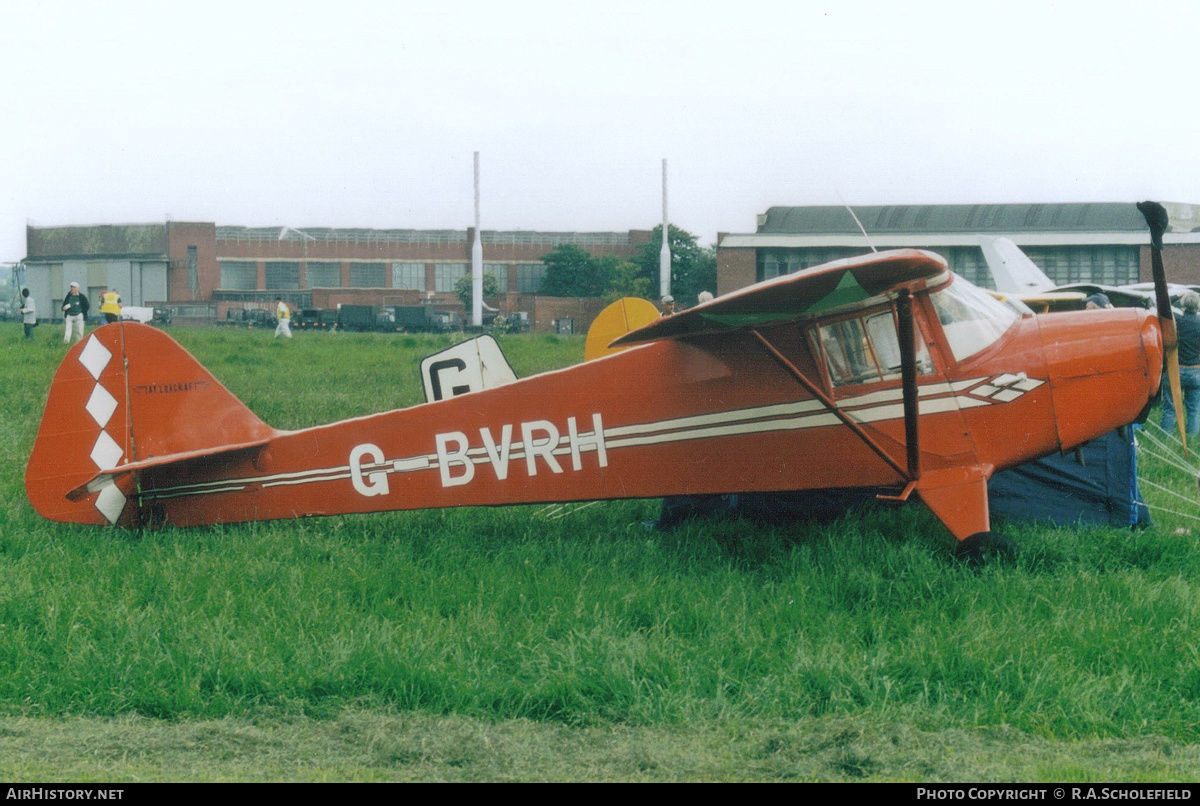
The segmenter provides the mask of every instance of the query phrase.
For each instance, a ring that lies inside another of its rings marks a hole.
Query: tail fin
[[[146,325],[123,322],[101,327],[69,351],[55,375],[25,476],[26,492],[35,509],[47,519],[71,523],[135,525],[139,519],[129,499],[136,495],[134,473],[118,475],[121,467],[180,454],[207,453],[224,446],[263,442],[274,433],[170,337]],[[104,480],[81,495],[79,490],[99,476]]]
[[[996,288],[1000,293],[1015,294],[1037,294],[1048,291],[1057,286],[1011,239],[991,236],[979,236],[985,260],[992,274]]]
[[[626,297],[617,300],[604,308],[593,322],[588,332],[585,347],[585,362],[629,348],[627,347],[610,348],[610,343],[617,338],[657,320],[661,315],[652,303],[640,298]]]

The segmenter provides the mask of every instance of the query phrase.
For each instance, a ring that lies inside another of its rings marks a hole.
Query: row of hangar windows
[[[1084,282],[1116,286],[1139,283],[1139,249],[1135,246],[1104,246],[1022,247],[1022,251],[1057,285]],[[762,249],[758,251],[757,274],[760,281],[832,261],[862,255],[862,248],[797,248],[793,249]],[[977,247],[930,248],[946,258],[950,269],[980,287],[996,288],[981,249]]]
[[[439,262],[434,265],[433,287],[429,287],[425,262],[349,262],[348,287],[343,284],[342,263],[334,261],[306,261],[306,282],[301,282],[301,263],[294,261],[266,261],[265,266],[265,290],[282,291],[321,288],[392,288],[453,293],[455,284],[460,278],[471,275],[470,262]],[[519,293],[538,294],[546,272],[546,265],[539,263],[515,264],[515,287],[510,289],[510,263],[484,263],[484,273],[495,278],[501,294],[513,290]],[[220,265],[220,289],[230,291],[258,290],[258,261],[221,260]]]

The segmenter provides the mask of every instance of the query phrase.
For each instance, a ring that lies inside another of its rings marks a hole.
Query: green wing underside
[[[817,267],[763,282],[716,299],[675,315],[663,318],[613,341],[614,346],[773,324],[843,309],[890,292],[899,286],[915,280],[928,280],[947,273],[946,263],[940,256],[917,250],[906,249],[874,254]]]

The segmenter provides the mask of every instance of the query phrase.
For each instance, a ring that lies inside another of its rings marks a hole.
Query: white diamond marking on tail
[[[123,449],[105,431],[101,431],[100,435],[91,452],[90,457],[100,470],[108,470],[114,468],[123,455]]]
[[[111,524],[115,524],[124,509],[127,499],[114,483],[102,489],[96,499],[95,506],[108,520]]]
[[[112,353],[99,342],[93,334],[79,356],[79,360],[94,378],[98,380],[101,373],[112,357]]]
[[[103,386],[97,385],[90,396],[85,408],[102,428],[106,426],[117,406],[117,401]]]

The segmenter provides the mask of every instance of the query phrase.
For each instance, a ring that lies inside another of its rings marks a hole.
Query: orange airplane
[[[940,255],[907,248],[844,260],[770,280],[633,329],[616,339],[605,356],[517,381],[490,337],[468,341],[421,362],[429,403],[296,431],[277,431],[261,421],[169,336],[142,324],[118,323],[101,327],[67,354],[55,377],[26,474],[26,493],[39,514],[56,521],[133,528],[165,524],[184,526],[406,509],[838,488],[891,487],[900,501],[916,493],[958,540],[960,553],[977,553],[992,545],[986,484],[992,472],[1075,447],[1135,420],[1156,397],[1165,358],[1170,366],[1176,338],[1169,300],[1160,301],[1159,313],[1129,308],[1025,316],[950,272]],[[1156,283],[1166,293],[1161,261],[1162,207],[1147,203]]]

